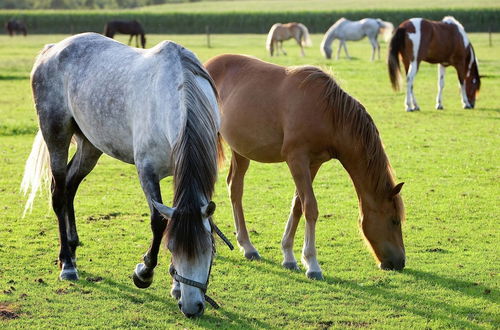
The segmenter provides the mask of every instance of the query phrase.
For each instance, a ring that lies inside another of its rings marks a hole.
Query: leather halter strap
[[[221,307],[211,298],[206,294],[210,277],[212,267],[213,259],[213,255],[215,252],[215,244],[213,244],[213,252],[209,270],[206,283],[198,282],[184,277],[178,274],[172,264],[170,266],[169,272],[172,277],[177,281],[184,284],[198,288],[204,293],[204,298],[215,310]],[[212,229],[228,246],[232,251],[234,248],[233,244],[229,240],[220,230],[210,218],[209,221]]]

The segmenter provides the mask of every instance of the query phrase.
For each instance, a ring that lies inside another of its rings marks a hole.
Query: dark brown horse
[[[293,253],[293,243],[300,216],[304,214],[306,221],[305,239],[302,254],[302,261],[307,269],[306,274],[309,278],[322,279],[322,272],[316,257],[315,238],[315,227],[318,216],[317,202],[313,190],[312,182],[322,163],[334,158],[339,160],[350,175],[358,194],[360,211],[360,225],[366,239],[382,269],[402,269],[405,265],[405,254],[400,223],[404,220],[404,206],[399,193],[403,184],[396,184],[376,126],[363,105],[342,90],[330,76],[318,68],[310,66],[295,68],[288,68],[264,62],[254,58],[238,55],[221,55],[207,61],[206,66],[215,83],[220,96],[221,125],[220,132],[231,148],[232,152],[231,164],[227,180],[232,204],[238,242],[248,259],[259,259],[260,255],[250,241],[246,227],[242,206],[243,180],[251,160],[267,163],[286,162],[294,180],[296,189],[289,218],[282,240],[283,266],[290,269],[299,269]]]
[[[142,48],[146,48],[146,42],[145,33],[143,28],[140,23],[136,20],[128,21],[114,20],[116,21],[111,21],[106,24],[104,31],[104,35],[112,39],[116,33],[127,34],[131,36],[129,40],[128,45],[130,45],[133,37],[136,36],[136,47],[139,47],[139,43],[138,38],[141,37],[141,44]]]
[[[390,42],[388,64],[389,73],[392,85],[395,90],[399,90],[401,77],[398,56],[401,56],[407,76],[406,111],[415,111],[420,110],[413,92],[413,81],[417,73],[420,62],[424,61],[438,65],[438,92],[436,100],[436,109],[443,109],[442,100],[442,92],[444,84],[445,67],[450,65],[456,68],[461,89],[462,103],[464,108],[474,108],[476,96],[480,88],[480,79],[476,57],[473,47],[468,38],[462,25],[451,16],[447,16],[441,21],[433,21],[420,18],[413,18],[400,24]]]
[[[5,28],[10,36],[12,36],[16,33],[22,33],[25,37],[27,34],[27,28],[24,22],[18,20],[12,19],[14,20],[10,20],[6,23],[5,24]]]

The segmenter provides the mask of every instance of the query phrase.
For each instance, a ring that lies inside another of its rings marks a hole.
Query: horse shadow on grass
[[[480,306],[472,307],[449,303],[437,295],[434,300],[417,293],[404,293],[396,292],[377,283],[370,285],[361,285],[355,280],[347,280],[325,275],[323,281],[308,280],[301,270],[301,278],[289,275],[299,273],[282,268],[279,264],[263,259],[258,262],[249,262],[247,267],[254,268],[256,272],[273,273],[278,277],[288,276],[288,280],[297,282],[297,284],[332,290],[340,284],[348,293],[352,297],[361,301],[370,301],[375,303],[379,306],[385,306],[394,310],[403,310],[425,319],[438,319],[460,328],[479,328],[478,324],[473,321],[477,318],[485,322],[493,323],[497,316],[484,311]],[[460,280],[431,273],[416,269],[406,268],[401,274],[412,278],[412,281],[417,281],[428,287],[440,287],[466,295],[473,299],[485,300],[487,305],[498,304],[496,292],[477,283]],[[472,287],[477,288],[472,291],[467,289]],[[468,319],[459,319],[464,316]]]
[[[113,280],[108,277],[104,278],[92,273],[84,271],[80,271],[82,280],[78,281],[78,285],[84,290],[97,290],[101,291],[107,295],[119,300],[128,300],[135,304],[142,304],[145,308],[143,313],[151,313],[159,315],[160,318],[162,313],[164,313],[166,308],[169,315],[178,314],[178,319],[184,319],[184,317],[178,308],[176,300],[168,293],[170,289],[169,285],[163,288],[167,294],[161,296],[153,293],[147,289],[140,289],[135,287],[130,276],[130,285],[120,283]],[[225,320],[220,318],[218,314],[224,315],[230,322],[229,326],[240,329],[243,328],[254,328],[256,329],[269,328],[270,325],[254,318],[250,318],[237,313],[231,312],[225,309],[223,305],[220,309],[213,313],[206,313],[201,318],[194,321],[205,328],[210,329],[219,329]],[[151,302],[161,303],[162,309],[158,309],[157,305],[151,304]],[[208,310],[212,307],[207,306]],[[158,274],[155,276],[162,276]]]

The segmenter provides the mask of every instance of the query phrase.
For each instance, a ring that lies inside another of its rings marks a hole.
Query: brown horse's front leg
[[[303,211],[306,221],[304,243],[302,253],[302,262],[307,269],[306,274],[308,278],[320,280],[323,279],[322,271],[316,257],[315,238],[315,229],[318,213],[317,202],[313,191],[312,184],[313,176],[310,170],[310,162],[307,156],[300,154],[287,156],[287,163],[294,180],[299,197],[301,201]]]
[[[250,160],[240,155],[233,151],[232,154],[231,164],[227,180],[228,188],[232,205],[233,213],[235,224],[238,244],[244,251],[245,257],[250,260],[257,260],[261,258],[258,252],[252,244],[250,240],[246,226],[242,204],[242,199],[244,184],[244,176],[249,166]]]

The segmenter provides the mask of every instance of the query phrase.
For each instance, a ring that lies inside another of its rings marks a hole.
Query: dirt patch
[[[123,214],[119,212],[113,212],[115,213],[111,213],[103,215],[94,216],[90,216],[86,219],[88,222],[105,220],[109,220],[117,217]]]
[[[8,304],[2,303],[0,303],[0,320],[7,320],[16,319],[20,317],[19,314],[16,313],[13,308],[9,307]]]
[[[97,276],[93,277],[88,277],[85,279],[89,282],[92,282],[97,283],[95,282],[100,282],[104,279],[100,276]]]

